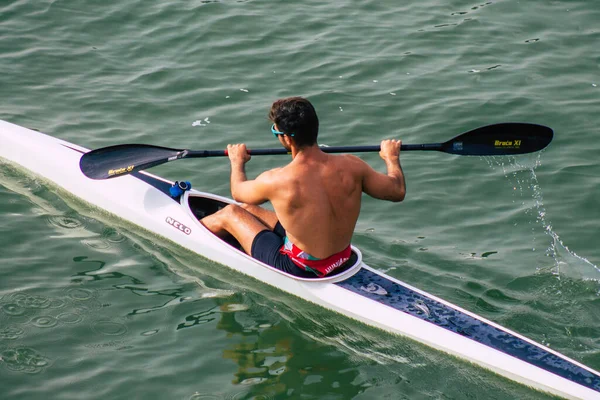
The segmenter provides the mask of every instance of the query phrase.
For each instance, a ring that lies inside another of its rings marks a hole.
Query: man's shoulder
[[[366,162],[357,156],[352,154],[343,154],[335,157],[341,165],[345,168],[361,169],[368,165]]]
[[[341,154],[340,157],[343,160],[347,162],[360,163],[364,163],[364,161],[360,158],[357,156],[353,154]]]
[[[285,167],[279,167],[271,169],[265,171],[260,174],[257,178],[265,181],[275,179],[279,176],[281,176]]]

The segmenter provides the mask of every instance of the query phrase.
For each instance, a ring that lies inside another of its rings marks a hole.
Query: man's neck
[[[296,159],[296,157],[305,158],[311,158],[318,157],[324,154],[316,143],[311,146],[306,146],[301,148],[295,147],[297,146],[292,146],[291,151],[292,155],[292,159]]]

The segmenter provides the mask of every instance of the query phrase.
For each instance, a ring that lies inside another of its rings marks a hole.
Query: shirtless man
[[[332,155],[322,152],[317,143],[319,122],[315,110],[309,101],[299,96],[274,101],[268,117],[273,122],[272,131],[284,148],[291,152],[292,162],[284,167],[270,170],[261,174],[254,180],[247,180],[244,164],[251,159],[244,144],[228,145],[227,149],[231,165],[231,191],[233,199],[243,204],[229,206],[200,220],[210,231],[221,236],[229,233],[237,239],[246,253],[259,260],[293,275],[304,277],[325,276],[348,260],[351,254],[350,243],[360,211],[362,192],[375,198],[397,202],[404,200],[406,190],[404,176],[399,162],[401,140],[382,140],[380,155],[387,167],[387,174],[377,172],[361,159],[352,155]],[[271,202],[275,212],[257,206],[267,201]]]

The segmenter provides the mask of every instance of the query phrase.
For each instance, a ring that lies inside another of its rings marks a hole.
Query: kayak
[[[600,399],[600,373],[547,347],[475,314],[384,274],[364,263],[360,250],[352,245],[352,258],[331,275],[321,278],[298,278],[271,267],[245,254],[234,239],[222,240],[206,229],[198,220],[235,201],[225,197],[192,189],[173,195],[171,189],[174,183],[144,171],[136,171],[114,179],[102,180],[89,179],[80,171],[80,157],[91,150],[5,121],[0,121],[0,157],[37,175],[91,204],[207,258],[307,301],[365,324],[391,333],[403,336],[471,362],[505,377],[544,392],[572,399]]]

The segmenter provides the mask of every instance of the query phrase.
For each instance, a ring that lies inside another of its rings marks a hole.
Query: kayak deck
[[[565,358],[557,353],[551,352],[529,340],[506,331],[417,292],[398,282],[363,268],[355,275],[341,282],[337,282],[336,285],[408,314],[462,336],[504,353],[596,391],[600,392],[600,377],[590,371],[585,367]]]

